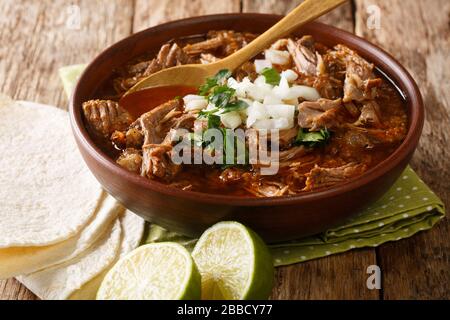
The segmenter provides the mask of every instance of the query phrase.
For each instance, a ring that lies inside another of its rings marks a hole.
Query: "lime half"
[[[188,251],[180,244],[168,243],[158,243],[141,246],[124,257],[109,271],[102,282],[97,294],[97,299],[102,300],[155,300],[200,299],[201,284],[200,275],[195,264]]]
[[[198,241],[193,251],[192,255],[200,271],[202,279],[202,299],[267,299],[271,292],[274,276],[273,260],[267,247],[258,235],[240,223],[234,222],[220,222],[205,231]]]

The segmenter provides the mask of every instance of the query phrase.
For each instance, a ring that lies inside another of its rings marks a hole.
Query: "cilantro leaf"
[[[322,145],[327,143],[331,136],[331,132],[327,129],[326,128],[316,132],[312,132],[306,131],[307,130],[301,128],[299,131],[295,140],[295,144],[300,145],[305,145],[311,147]]]
[[[279,73],[273,68],[271,68],[265,67],[261,72],[261,73],[265,78],[266,83],[273,85],[278,85],[280,81],[281,77]]]
[[[223,85],[227,79],[231,77],[232,73],[230,70],[226,69],[221,69],[214,77],[214,78],[218,84]]]
[[[233,89],[227,86],[223,85],[221,86],[216,86],[213,90],[211,94],[209,95],[208,100],[218,108],[224,108],[228,105],[232,98],[235,92],[235,89]]]
[[[204,117],[209,117],[209,115],[211,115],[219,111],[219,109],[215,108],[214,109],[208,110],[201,110],[198,114],[198,116],[199,118]]]
[[[233,158],[231,163],[224,163],[220,166],[222,170],[233,167],[243,167],[248,166],[249,162],[249,152],[245,142],[245,138],[240,138],[242,137],[226,134],[234,130],[222,128],[222,132],[224,140],[223,143],[223,153],[224,157],[223,160],[225,161],[230,160],[226,158],[227,153],[234,154],[234,158]],[[245,154],[239,154],[237,153],[243,150]]]
[[[208,117],[208,129],[215,128],[219,128],[221,123],[221,121],[220,116],[212,114],[211,113]]]
[[[227,105],[222,113],[223,114],[228,113],[234,111],[239,111],[245,109],[249,107],[248,103],[242,100],[237,100],[227,104]]]
[[[199,95],[201,95],[205,96],[215,87],[219,85],[224,85],[226,81],[232,74],[230,70],[226,69],[222,69],[213,77],[207,78],[205,84],[201,85],[199,88]]]

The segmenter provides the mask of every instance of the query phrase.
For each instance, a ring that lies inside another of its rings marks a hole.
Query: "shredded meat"
[[[388,129],[364,128],[356,127],[348,124],[348,127],[365,135],[370,142],[374,145],[388,145],[393,144],[399,142],[404,139],[406,132],[405,128],[401,127],[390,128]]]
[[[180,107],[180,100],[174,99],[157,107],[146,113],[142,115],[139,119],[141,127],[144,133],[144,145],[153,144],[157,144],[161,143],[168,131],[163,131],[161,124],[162,119],[170,112]]]
[[[139,148],[143,145],[144,137],[142,132],[139,128],[132,127],[126,131],[126,144],[127,148],[131,148],[131,147],[135,148]]]
[[[110,100],[88,100],[90,101],[84,102],[82,106],[85,118],[87,121],[90,128],[98,135],[105,138],[109,138],[112,133],[117,130],[121,131],[125,130],[132,123],[132,117],[127,111],[120,107],[118,103]]]
[[[343,136],[343,141],[350,150],[350,153],[355,152],[360,152],[365,149],[371,149],[375,146],[372,140],[368,137],[367,132],[360,130],[350,129],[348,130],[347,130]]]
[[[143,160],[141,174],[151,179],[155,177],[161,178],[166,181],[170,181],[179,173],[181,169],[181,165],[176,165],[171,161],[170,152],[172,149],[172,145],[162,144],[149,144],[143,146]]]
[[[279,159],[280,163],[286,162],[284,163],[286,163],[295,158],[305,155],[309,151],[303,146],[296,146],[284,151],[281,151],[279,154]]]
[[[242,169],[234,167],[233,167],[225,169],[220,175],[219,178],[222,183],[229,184],[235,183],[239,181],[244,177],[242,176],[246,173]]]
[[[325,128],[332,128],[337,126],[337,113],[341,107],[342,103],[341,99],[332,100],[324,99],[320,99],[314,102],[310,101],[306,101],[301,103],[298,108],[299,112],[298,117],[298,124],[303,128],[308,128],[312,131],[316,131]]]
[[[110,138],[114,145],[118,148],[122,150],[126,148],[131,148],[140,149],[142,146],[144,137],[138,121],[135,121],[129,128],[128,130],[124,131],[114,131]]]
[[[237,76],[235,76],[238,81],[241,81],[246,77],[253,81],[258,75],[256,72],[255,68],[254,63],[250,62],[246,62],[235,71],[236,75]]]
[[[380,115],[380,108],[377,102],[373,100],[372,100],[365,103],[364,104],[361,110],[361,113],[355,125],[362,126],[371,125],[377,127],[381,126]]]
[[[142,164],[142,156],[140,151],[136,149],[132,148],[128,148],[124,150],[124,151],[119,157],[116,162],[121,166],[128,170],[129,171],[136,173],[140,173],[141,168]]]
[[[357,101],[360,102],[373,99],[377,96],[377,89],[382,83],[382,79],[376,78],[373,72],[374,65],[368,62],[351,49],[343,45],[337,45],[334,52],[332,54],[341,64],[345,64],[346,69],[345,76],[343,102]]]
[[[384,160],[403,140],[408,130],[408,117],[401,97],[391,84],[378,77],[373,65],[343,44],[329,48],[308,36],[279,39],[270,48],[289,52],[289,62],[284,65],[273,65],[278,73],[288,70],[294,70],[298,77],[291,83],[313,87],[319,92],[321,99],[312,102],[302,99],[282,102],[298,105],[295,124],[292,128],[279,131],[278,149],[269,143],[276,137],[268,133],[269,145],[258,145],[260,131],[246,127],[245,111],[240,112],[242,123],[238,128],[245,129],[246,159],[250,166],[229,166],[225,168],[213,164],[193,165],[184,164],[178,165],[172,162],[172,155],[180,150],[174,146],[180,141],[188,142],[192,161],[196,150],[201,148],[212,156],[223,154],[224,149],[203,148],[205,143],[199,143],[200,136],[209,126],[217,123],[207,114],[199,118],[199,110],[185,110],[182,99],[170,101],[134,119],[115,102],[131,87],[145,77],[166,68],[189,63],[215,63],[242,48],[255,38],[253,34],[225,30],[209,31],[206,35],[179,38],[162,45],[155,56],[150,51],[114,71],[113,87],[118,94],[111,97],[103,95],[103,100],[90,100],[83,105],[86,124],[95,135],[96,140],[105,142],[105,151],[116,157],[118,164],[130,171],[184,190],[188,190],[245,196],[270,197],[296,194],[338,184],[358,175]],[[318,131],[325,128],[332,133],[320,144],[298,145],[295,141],[299,131]],[[247,61],[233,72],[233,77],[239,81],[246,77],[253,81],[259,76],[256,72],[254,61]],[[266,176],[260,170],[278,166],[278,172],[273,176]],[[220,122],[219,126],[222,130],[225,126]],[[231,147],[227,140],[226,148]]]
[[[279,182],[271,181],[260,181],[258,182],[254,182],[249,186],[246,187],[246,190],[255,195],[261,197],[261,196],[266,197],[273,197],[282,196],[288,193],[288,186],[283,183]]]
[[[366,169],[365,165],[350,163],[343,166],[334,168],[323,168],[316,165],[307,175],[306,185],[303,191],[308,191],[319,188],[329,187],[347,180],[358,175],[362,174]]]
[[[141,62],[128,66],[124,76],[115,79],[114,84],[116,91],[120,93],[126,91],[136,84],[139,80],[163,69],[175,66],[194,62],[186,53],[186,52],[175,43],[167,43],[161,47],[157,55],[157,57],[151,60]]]
[[[292,142],[296,137],[298,133],[299,128],[296,126],[292,127],[294,128],[281,130],[279,132],[279,144],[280,148],[285,148],[291,145]]]
[[[144,133],[143,158],[141,175],[151,178],[157,177],[169,181],[180,171],[181,167],[180,165],[176,165],[171,161],[170,152],[172,149],[171,141],[167,141],[165,138],[168,133],[160,123],[165,116],[172,111],[180,107],[180,101],[175,99],[157,107],[141,116],[140,119],[140,124]]]
[[[221,59],[209,53],[201,53],[200,56],[200,62],[203,64],[207,64],[216,62],[220,60]]]
[[[194,127],[194,123],[197,119],[197,116],[193,114],[187,113],[189,114],[184,114],[179,117],[172,120],[173,125],[172,123],[171,127],[175,129],[183,128],[184,129],[192,130]]]
[[[359,117],[360,113],[360,111],[356,105],[352,102],[348,102],[343,104],[348,113],[353,117]]]
[[[209,38],[214,38],[218,37],[223,39],[224,43],[219,49],[220,56],[227,56],[237,51],[246,45],[256,37],[254,34],[245,32],[243,33],[230,30],[223,30],[219,31],[211,31],[207,34]]]
[[[187,54],[192,55],[196,55],[206,52],[204,51],[209,51],[214,50],[224,45],[225,41],[224,37],[219,34],[217,37],[200,42],[195,43],[186,45],[183,49]]]
[[[295,65],[298,71],[307,75],[320,75],[325,73],[325,66],[322,58],[320,54],[316,51],[314,46],[315,44],[314,39],[308,35],[303,37],[295,42],[291,39],[288,39],[287,44],[287,48],[289,52],[293,58]]]
[[[187,44],[183,49],[186,53],[192,56],[195,56],[208,53],[217,52],[221,56],[226,56],[231,54],[235,52],[244,46],[249,42],[255,38],[255,35],[248,33],[243,33],[226,30],[219,31],[213,31],[209,32],[205,41],[203,41],[191,44]],[[204,59],[206,57],[201,57]]]
[[[251,165],[255,169],[264,167],[268,167],[275,164],[278,164],[279,168],[283,168],[291,166],[292,161],[307,154],[312,151],[302,146],[296,146],[286,150],[277,152],[279,154],[271,153],[269,159],[265,160],[260,159],[255,163]],[[274,164],[271,159],[276,159]]]

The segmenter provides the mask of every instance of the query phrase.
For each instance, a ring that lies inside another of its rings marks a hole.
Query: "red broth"
[[[197,92],[196,88],[184,86],[164,86],[160,87],[155,87],[134,92],[124,96],[119,100],[119,104],[135,118],[136,118],[158,106],[178,96],[182,97],[188,94],[192,94]]]

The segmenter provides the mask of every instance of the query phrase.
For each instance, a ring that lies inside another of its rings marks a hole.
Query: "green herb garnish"
[[[233,157],[232,163],[225,163],[220,166],[222,170],[233,167],[240,166],[247,166],[249,163],[249,153],[247,147],[245,143],[245,137],[241,137],[237,135],[234,136],[230,134],[229,136],[227,133],[233,130],[227,129],[222,128],[222,132],[224,140],[223,143],[223,149],[224,161],[228,161],[229,156]]]
[[[199,95],[207,96],[211,89],[219,85],[224,85],[226,81],[232,74],[230,70],[226,69],[222,69],[213,77],[208,78],[206,79],[206,83],[200,86],[199,89]]]
[[[223,85],[219,86],[217,86],[213,89],[211,94],[208,96],[208,100],[218,108],[222,108],[220,109],[226,108],[232,99],[235,92],[235,90],[227,86]]]
[[[202,110],[198,113],[198,117],[200,118],[204,117],[208,118],[209,116],[214,114],[215,113],[219,111],[218,107],[210,110]]]
[[[239,111],[245,109],[249,107],[248,103],[242,100],[237,100],[227,104],[222,113],[223,114],[228,113],[234,111]]]
[[[314,147],[322,145],[327,143],[331,136],[331,132],[326,128],[316,132],[310,132],[305,129],[301,128],[299,131],[295,140],[295,144],[298,145],[305,145],[310,147]]]
[[[261,72],[261,73],[265,78],[266,83],[273,85],[278,85],[280,81],[281,77],[279,73],[273,68],[269,68],[265,67]]]
[[[208,118],[207,122],[208,126],[208,129],[215,128],[219,128],[221,123],[221,121],[220,116],[212,114],[209,114],[207,118]]]

